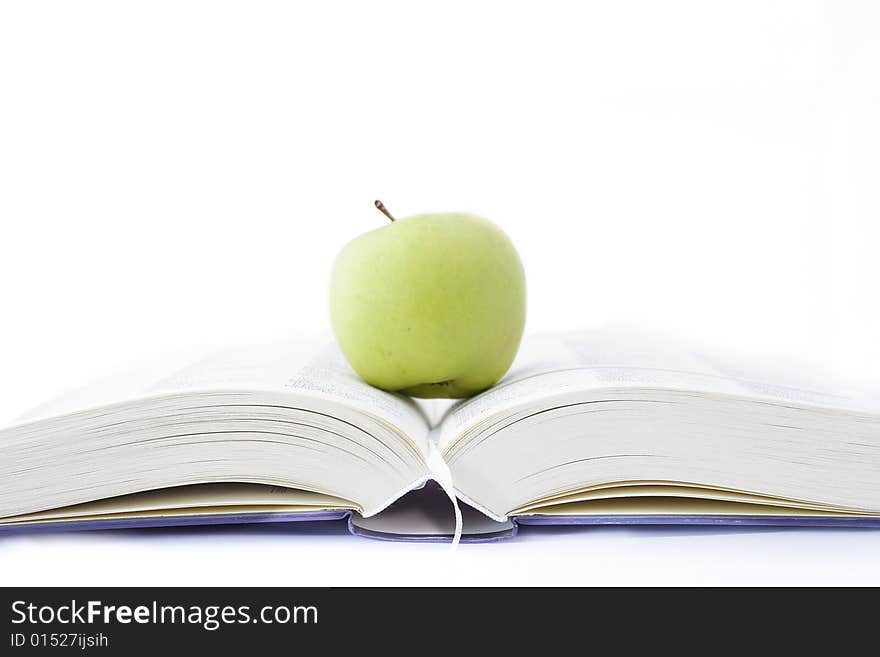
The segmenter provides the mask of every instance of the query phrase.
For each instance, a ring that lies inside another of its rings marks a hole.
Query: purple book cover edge
[[[214,514],[197,514],[182,516],[161,516],[129,518],[82,520],[61,523],[55,522],[30,523],[25,525],[0,527],[0,536],[53,532],[95,530],[163,528],[271,523],[289,523],[327,521],[345,521],[351,534],[376,540],[420,542],[449,542],[451,537],[444,535],[415,535],[372,532],[352,524],[352,513],[346,510],[330,511],[318,511]],[[782,516],[666,515],[630,515],[556,516],[529,515],[512,518],[513,528],[502,528],[497,532],[462,537],[462,541],[477,543],[496,542],[512,538],[516,535],[518,526],[596,526],[609,525],[626,526],[675,525],[684,526],[846,528],[880,529],[880,517]]]

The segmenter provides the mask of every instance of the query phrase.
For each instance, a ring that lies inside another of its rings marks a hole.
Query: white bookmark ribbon
[[[455,529],[452,544],[453,550],[460,542],[463,526],[462,515],[459,506],[453,483],[451,472],[435,443],[432,440],[429,444],[429,449],[427,457],[427,463],[435,481],[440,485],[451,501],[453,506],[455,518]]]

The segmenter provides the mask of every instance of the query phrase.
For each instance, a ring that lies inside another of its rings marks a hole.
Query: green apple
[[[345,245],[333,267],[330,298],[332,325],[341,350],[356,372],[367,382],[379,388],[419,397],[468,397],[491,386],[508,370],[520,344],[526,314],[526,284],[522,263],[510,239],[501,229],[483,217],[460,213],[416,215],[396,221],[378,200],[375,205],[392,220],[389,224],[362,235]]]

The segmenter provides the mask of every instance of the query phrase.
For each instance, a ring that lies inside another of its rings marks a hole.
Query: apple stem
[[[380,200],[376,200],[374,203],[375,207],[381,211],[390,221],[395,222],[395,219]]]

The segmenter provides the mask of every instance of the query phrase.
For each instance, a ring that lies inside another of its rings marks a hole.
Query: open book
[[[0,531],[343,519],[355,533],[376,537],[444,541],[463,525],[465,540],[493,540],[514,534],[518,524],[672,523],[793,524],[880,526],[880,413],[873,402],[789,382],[784,385],[715,358],[634,335],[584,332],[528,338],[509,374],[490,390],[461,402],[420,402],[368,386],[349,368],[335,346],[288,345],[228,351],[181,368],[165,378],[95,386],[45,406],[0,434]]]

